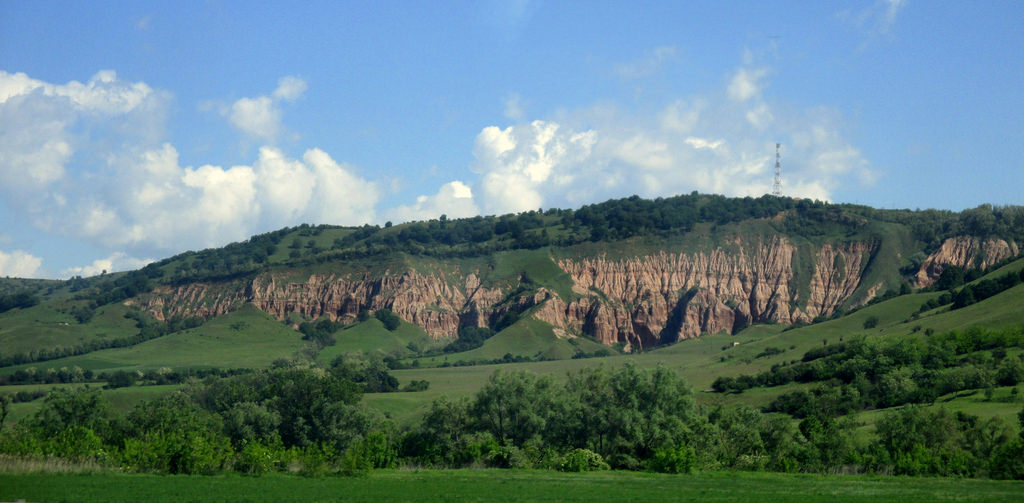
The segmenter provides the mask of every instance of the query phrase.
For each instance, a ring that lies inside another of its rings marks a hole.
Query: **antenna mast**
[[[772,195],[777,197],[781,196],[782,185],[781,170],[781,159],[780,150],[781,144],[776,142],[776,157],[774,181],[772,189]]]

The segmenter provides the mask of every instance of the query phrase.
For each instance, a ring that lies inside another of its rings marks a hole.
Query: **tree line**
[[[481,389],[471,398],[435,400],[421,420],[404,429],[359,403],[365,388],[356,382],[351,362],[337,361],[329,367],[282,366],[235,376],[192,381],[181,390],[142,403],[126,414],[114,413],[97,390],[51,392],[38,412],[0,434],[0,452],[16,456],[50,456],[96,463],[133,472],[211,474],[232,471],[256,475],[274,471],[290,471],[312,476],[327,473],[361,474],[373,469],[402,466],[433,467],[513,467],[577,471],[606,469],[645,470],[674,473],[725,469],[823,473],[856,472],[1024,478],[1024,437],[998,420],[909,406],[886,413],[867,442],[856,434],[857,423],[827,414],[812,413],[796,422],[784,415],[769,415],[749,407],[700,407],[683,379],[666,368],[642,369],[630,364],[618,368],[592,367],[569,374],[561,385],[550,376],[518,371],[493,373]]]

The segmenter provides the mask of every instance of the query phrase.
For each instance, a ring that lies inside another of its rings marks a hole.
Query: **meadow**
[[[467,469],[463,470],[381,470],[364,477],[322,477],[313,479],[283,474],[260,477],[227,476],[133,475],[114,473],[71,474],[0,474],[0,499],[45,502],[69,501],[78,502],[227,502],[272,501],[276,502],[365,501],[425,502],[432,501],[534,501],[538,502],[655,501],[750,502],[763,503],[809,501],[850,502],[1001,502],[1024,501],[1024,483],[1007,481],[841,475],[833,476],[737,472],[716,472],[678,475],[626,472],[561,473],[548,471]]]

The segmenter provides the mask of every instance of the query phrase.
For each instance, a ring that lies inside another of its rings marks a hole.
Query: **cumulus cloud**
[[[0,194],[23,203],[27,193],[44,189],[65,178],[67,162],[83,148],[81,136],[72,130],[78,128],[113,132],[130,140],[146,138],[159,133],[165,95],[155,91],[143,82],[131,83],[119,80],[113,71],[100,71],[86,83],[74,81],[59,86],[34,79],[23,73],[11,74],[0,70],[0,182]],[[105,152],[94,148],[91,155],[102,156]]]
[[[287,76],[279,80],[278,87],[269,95],[263,95],[255,97],[244,97],[234,102],[225,112],[232,125],[244,133],[268,141],[274,141],[283,130],[280,103],[284,101],[295,101],[306,91],[307,85],[305,81],[297,77]]]
[[[326,152],[312,147],[297,159],[272,146],[261,147],[255,160],[247,165],[227,166],[182,163],[176,147],[162,140],[163,111],[170,96],[145,84],[120,81],[114,72],[98,72],[88,83],[49,84],[21,74],[0,73],[0,195],[11,209],[43,231],[62,236],[82,238],[99,247],[118,251],[103,260],[66,270],[65,274],[88,274],[141,264],[131,256],[158,256],[191,248],[218,246],[261,232],[303,222],[357,225],[375,220],[375,207],[380,197],[377,185],[357,175],[353,167],[335,161]],[[307,89],[304,80],[285,76],[271,95],[255,98],[268,100],[274,108],[277,103],[298,99]],[[274,120],[253,123],[278,131],[276,110],[270,110]],[[19,264],[32,264],[25,255],[5,255],[7,262],[18,256]]]
[[[83,221],[71,221],[72,227],[66,230],[112,246],[141,246],[143,250],[214,246],[233,240],[243,239],[256,232],[295,224],[301,221],[356,225],[375,220],[374,208],[379,198],[377,185],[354,174],[352,168],[338,163],[322,150],[308,149],[301,159],[291,158],[278,148],[267,146],[260,148],[254,164],[228,167],[209,165],[194,167],[180,166],[178,153],[172,145],[165,143],[159,148],[142,153],[137,158],[124,160],[120,182],[127,196],[121,200],[81,201],[79,213]]]
[[[582,174],[580,163],[589,157],[597,135],[592,131],[577,132],[564,129],[557,122],[535,121],[528,124],[501,129],[491,126],[484,129],[477,137],[474,153],[476,158],[473,170],[481,174],[484,210],[488,213],[505,213],[539,209],[544,200],[541,193],[566,187],[574,183],[576,177]]]
[[[0,251],[0,276],[26,278],[34,277],[42,264],[42,259],[21,250],[15,250],[11,252]]]
[[[875,176],[861,152],[844,139],[841,115],[827,108],[794,109],[767,101],[763,94],[770,69],[749,64],[735,71],[722,94],[692,97],[671,102],[655,114],[632,116],[609,107],[563,113],[557,121],[540,121],[503,128],[489,126],[480,131],[476,140],[474,170],[480,174],[478,201],[486,213],[514,212],[554,206],[569,207],[635,193],[647,197],[667,196],[694,190],[737,196],[758,196],[771,191],[775,141],[784,143],[783,175],[785,195],[827,200],[841,183],[873,184]]]
[[[474,201],[472,189],[461,181],[456,180],[445,184],[441,187],[437,194],[431,196],[423,195],[419,196],[413,205],[403,205],[388,211],[385,217],[400,222],[433,219],[445,215],[449,218],[460,218],[478,215],[480,211]]]
[[[105,258],[94,260],[91,264],[84,266],[78,266],[67,268],[61,272],[61,277],[66,278],[70,278],[76,276],[88,277],[111,272],[139,269],[154,261],[150,259],[139,259],[129,256],[123,252],[116,252]]]

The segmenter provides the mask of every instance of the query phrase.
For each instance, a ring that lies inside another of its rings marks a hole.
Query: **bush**
[[[649,468],[653,471],[664,473],[691,473],[696,464],[697,460],[696,455],[692,448],[681,444],[673,448],[667,448],[656,451],[649,464]]]
[[[245,445],[239,453],[234,466],[235,471],[258,476],[268,472],[273,471],[279,459],[279,452],[258,442],[250,442]]]
[[[429,381],[423,380],[411,380],[401,391],[410,392],[415,392],[426,391],[429,387]]]
[[[375,312],[375,316],[382,322],[387,330],[392,331],[396,330],[401,324],[401,319],[389,309],[380,309]]]
[[[610,468],[601,455],[590,450],[577,448],[571,451],[564,456],[559,466],[559,470],[569,472],[578,472],[604,470],[609,470]]]
[[[866,329],[870,329],[874,328],[878,325],[879,321],[878,316],[870,316],[864,321],[863,326]]]

